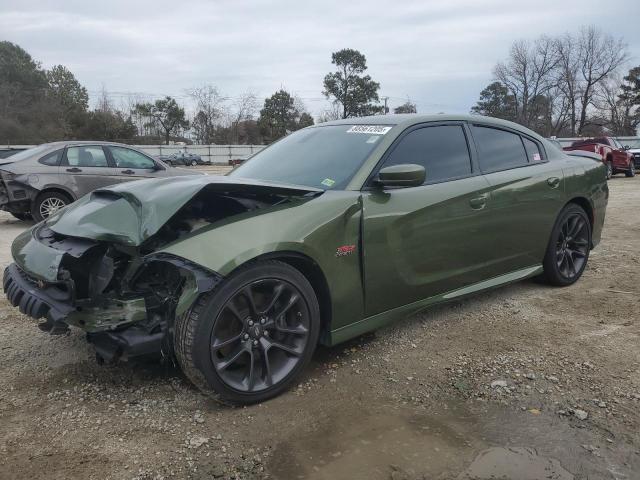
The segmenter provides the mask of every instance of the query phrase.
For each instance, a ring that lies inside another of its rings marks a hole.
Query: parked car
[[[626,177],[631,177],[635,176],[635,168],[633,156],[613,137],[598,137],[596,138],[590,138],[574,141],[570,147],[565,147],[564,151],[582,150],[591,151],[599,155],[607,170],[607,179],[618,173],[625,173]]]
[[[40,221],[93,190],[97,188],[147,177],[158,178],[200,174],[184,169],[172,168],[127,145],[104,142],[56,142],[42,145],[22,151],[6,159],[0,161],[0,210],[4,210],[21,220],[33,219]]]
[[[203,160],[200,155],[184,152],[179,152],[172,154],[165,157],[165,162],[173,166],[178,165],[196,166],[199,165],[210,165],[211,161],[207,160]]]
[[[636,139],[634,140],[625,140],[625,147],[630,154],[634,156],[634,162],[636,170],[640,170],[640,139]]]
[[[7,147],[5,148],[0,148],[0,160],[8,158],[13,155],[20,152],[25,150],[25,148],[17,148]]]
[[[570,157],[533,132],[515,123],[478,116],[420,115],[389,115],[339,120],[300,130],[259,152],[227,176],[187,177],[143,180],[99,189],[16,238],[12,248],[14,262],[5,271],[3,286],[10,303],[34,318],[46,318],[41,328],[54,334],[67,331],[69,324],[82,328],[104,362],[157,352],[174,353],[186,375],[205,392],[236,403],[260,402],[288,389],[309,362],[317,344],[334,345],[431,306],[537,275],[553,285],[564,286],[577,282],[586,267],[590,251],[600,240],[608,197],[604,165],[586,158]]]

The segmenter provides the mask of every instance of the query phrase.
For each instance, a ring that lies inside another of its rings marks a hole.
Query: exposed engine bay
[[[181,258],[157,251],[164,246],[206,228],[215,228],[217,223],[261,209],[277,207],[305,196],[267,192],[229,191],[204,187],[185,204],[156,232],[138,246],[134,246],[58,234],[44,222],[33,230],[33,238],[49,249],[60,253],[55,282],[47,282],[31,277],[14,265],[18,273],[5,274],[5,291],[10,288],[14,291],[12,303],[31,316],[47,318],[40,328],[53,334],[67,333],[69,324],[87,331],[87,340],[95,345],[98,361],[110,362],[134,356],[157,352],[168,355],[172,353],[171,335],[175,316],[184,314],[200,294],[212,289],[222,279],[218,274]],[[108,201],[112,193],[97,191],[93,195]],[[29,285],[38,285],[38,291],[29,290]],[[36,295],[38,302],[28,297]]]

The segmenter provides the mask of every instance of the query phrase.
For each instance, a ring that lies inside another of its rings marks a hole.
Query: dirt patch
[[[320,348],[309,371],[295,389],[268,403],[247,408],[227,408],[211,402],[193,389],[175,366],[145,361],[104,368],[97,365],[79,330],[58,338],[39,332],[35,323],[0,299],[0,478],[54,479],[250,478],[450,479],[487,478],[640,479],[640,290],[640,215],[630,215],[628,205],[640,205],[640,179],[615,178],[610,182],[611,194],[602,244],[594,251],[582,280],[570,288],[556,289],[529,281],[430,310],[384,330],[331,349]],[[10,243],[28,225],[0,212],[0,267],[10,263]]]

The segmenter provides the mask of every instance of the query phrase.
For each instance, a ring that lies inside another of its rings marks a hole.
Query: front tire
[[[635,165],[633,160],[632,159],[629,163],[629,165],[627,171],[625,171],[625,176],[628,177],[634,177],[636,172],[635,171]]]
[[[288,264],[278,261],[255,262],[240,269],[222,282],[212,291],[200,296],[190,311],[176,320],[174,341],[177,360],[186,375],[199,389],[224,401],[236,404],[250,404],[264,401],[278,395],[290,387],[310,361],[317,343],[320,327],[320,315],[318,301],[313,289],[306,277]]]
[[[544,277],[549,284],[557,286],[567,286],[576,282],[581,276],[587,264],[591,245],[591,225],[585,210],[578,205],[571,203],[564,208],[560,213],[553,228],[543,263],[544,271]]]

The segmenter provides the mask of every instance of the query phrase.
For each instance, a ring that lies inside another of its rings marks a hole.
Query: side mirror
[[[151,169],[154,171],[158,171],[165,170],[165,167],[159,162],[154,161],[154,167]]]
[[[630,148],[630,146],[628,145],[626,145],[622,148],[625,150],[629,150]]]
[[[383,187],[413,187],[422,185],[424,183],[426,176],[426,172],[424,167],[416,164],[402,164],[385,167],[381,169],[378,174],[375,184]]]

